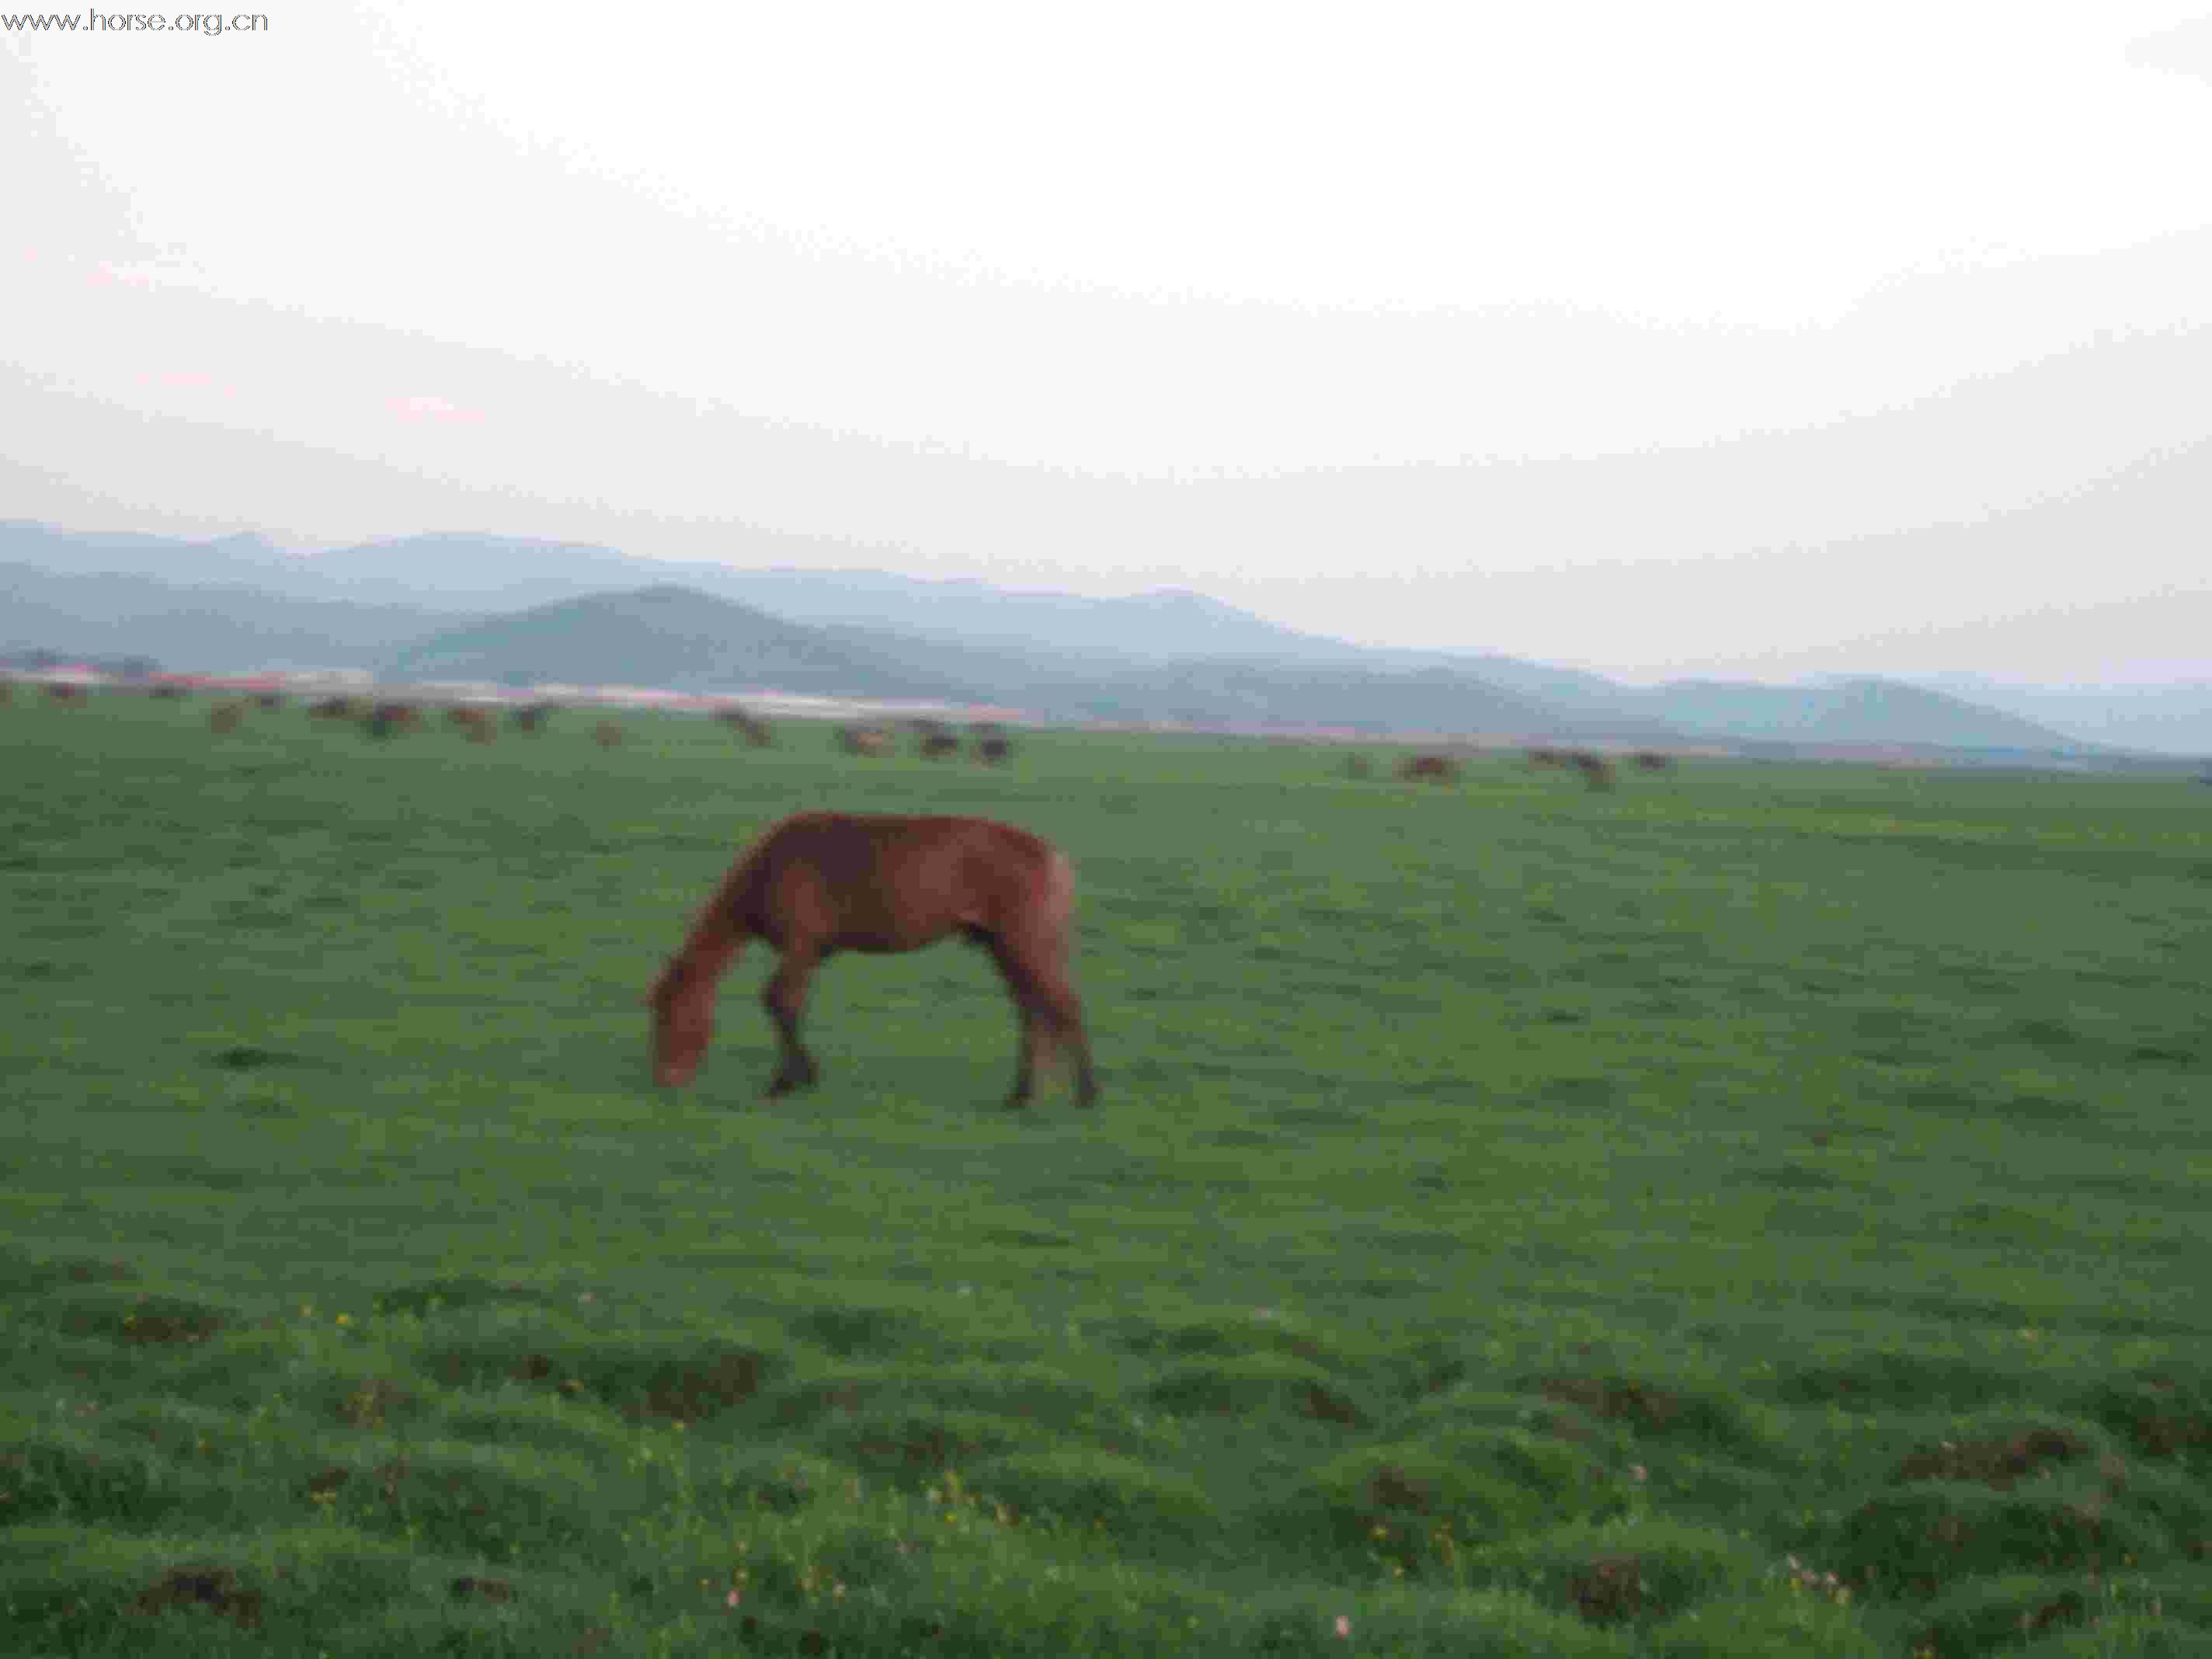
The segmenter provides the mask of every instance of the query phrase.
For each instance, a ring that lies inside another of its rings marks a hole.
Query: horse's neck
[[[720,912],[718,905],[714,912],[698,922],[681,954],[687,981],[710,990],[732,963],[743,941],[743,935]]]

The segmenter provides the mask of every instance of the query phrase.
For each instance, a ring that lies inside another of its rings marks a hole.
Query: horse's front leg
[[[818,958],[794,952],[787,954],[763,992],[763,1003],[777,1030],[781,1052],[779,1067],[765,1093],[773,1099],[817,1082],[819,1069],[799,1038],[799,1025],[808,981]]]

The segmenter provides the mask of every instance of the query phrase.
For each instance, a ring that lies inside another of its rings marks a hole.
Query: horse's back
[[[815,936],[825,948],[890,952],[915,949],[960,930],[1005,935],[1031,923],[1051,902],[1056,867],[1066,862],[1048,842],[1025,830],[992,820],[955,817],[854,814],[816,811],[793,815],[771,830],[755,849],[759,930],[772,938],[789,929]]]

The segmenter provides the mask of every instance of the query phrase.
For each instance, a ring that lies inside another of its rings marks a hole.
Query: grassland
[[[1627,780],[1613,797],[1501,760],[1448,790],[1340,779],[1328,753],[1236,742],[1036,735],[1009,773],[841,757],[817,727],[754,753],[704,722],[634,717],[625,747],[593,746],[586,718],[478,748],[443,730],[378,745],[285,708],[214,738],[202,707],[120,699],[0,709],[0,1583],[1,1646],[22,1654],[1591,1655],[2179,1655],[2212,1651],[2212,844],[2205,793],[2179,782],[1729,765]],[[1080,957],[1105,1101],[1004,1112],[1012,1019],[985,961],[968,950],[835,963],[819,979],[809,1030],[826,1077],[816,1093],[762,1103],[772,1048],[746,959],[701,1084],[667,1098],[646,1086],[641,991],[739,842],[805,805],[1002,815],[1066,845],[1083,872]]]

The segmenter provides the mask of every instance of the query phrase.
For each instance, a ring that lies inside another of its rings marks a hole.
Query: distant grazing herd
[[[437,704],[337,694],[315,700],[306,705],[310,719],[354,726],[372,739],[386,740],[424,730],[434,714],[471,743],[487,744],[496,740],[501,723],[500,709],[476,704]],[[210,732],[222,736],[241,731],[249,708],[279,709],[287,701],[282,692],[264,691],[211,702],[207,719]],[[839,726],[833,733],[834,747],[848,755],[875,758],[895,756],[900,747],[896,732],[884,726]],[[933,760],[957,759],[969,745],[945,721],[920,718],[909,723],[917,756]],[[714,709],[711,718],[750,747],[769,750],[778,745],[773,727],[744,708],[732,702]],[[47,701],[63,707],[84,707],[90,696],[87,686],[70,682],[0,680],[0,706],[11,702],[15,686],[41,690]],[[972,759],[985,765],[1001,766],[1010,762],[1014,750],[1001,726],[981,721],[970,728]],[[544,702],[507,708],[504,724],[514,733],[534,736],[544,732],[561,706]],[[616,720],[602,720],[591,727],[592,738],[603,748],[619,748],[625,740],[625,727]],[[164,682],[143,688],[143,695],[156,701],[181,701],[192,695],[185,686]]]
[[[424,729],[430,704],[340,695],[324,697],[307,705],[311,719],[353,724],[372,739],[387,739]],[[1011,740],[996,723],[979,722],[969,727],[969,744],[942,720],[919,718],[908,722],[916,756],[931,760],[956,760],[965,750],[979,763],[1002,767],[1013,757]],[[1577,773],[1590,791],[1611,791],[1622,764],[1654,773],[1673,770],[1674,758],[1655,750],[1613,757],[1587,750],[1536,747],[1525,750],[1529,765]],[[886,758],[899,753],[898,734],[884,725],[840,725],[831,738],[837,751],[856,757]],[[249,707],[269,710],[284,706],[283,693],[264,691],[212,704],[208,718],[210,732],[224,735],[241,730]],[[455,703],[441,709],[446,725],[475,744],[495,741],[501,722],[497,708]],[[1444,754],[1415,753],[1397,763],[1395,774],[1401,781],[1450,784],[1460,781],[1462,761]],[[732,702],[713,710],[712,719],[751,748],[769,749],[778,745],[771,726],[744,708]],[[544,702],[507,708],[504,724],[514,733],[534,736],[544,731],[560,706]],[[82,707],[88,699],[86,686],[66,682],[0,681],[0,705],[9,702],[15,684],[40,685],[49,702],[65,707]],[[625,727],[613,720],[600,720],[591,728],[591,737],[603,748],[618,748],[625,740]],[[1341,763],[1341,775],[1359,781],[1375,776],[1375,766],[1367,756],[1353,753]],[[145,695],[157,700],[181,700],[191,695],[184,686],[165,683],[145,688]]]
[[[1607,792],[1614,787],[1617,761],[1594,751],[1539,747],[1528,750],[1525,756],[1532,767],[1564,769],[1578,774],[1590,790]],[[1407,757],[1396,767],[1396,777],[1404,781],[1457,782],[1462,770],[1460,761],[1449,756],[1425,752]],[[1627,757],[1628,763],[1640,769],[1654,772],[1672,771],[1674,758],[1662,752],[1646,750]],[[1366,756],[1353,753],[1344,761],[1341,770],[1346,777],[1361,781],[1374,776],[1374,767]]]

